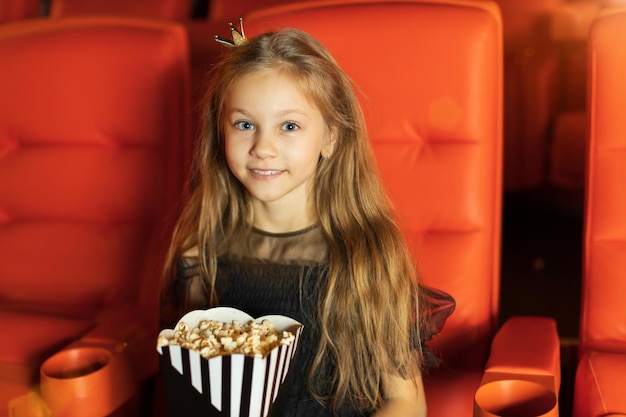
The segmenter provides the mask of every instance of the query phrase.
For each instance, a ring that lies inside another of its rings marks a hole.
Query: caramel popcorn
[[[190,328],[185,322],[180,322],[170,338],[164,335],[158,336],[158,346],[178,345],[185,348],[197,351],[206,359],[216,356],[235,353],[240,353],[254,357],[263,357],[275,347],[281,345],[291,345],[296,337],[290,332],[284,330],[280,336],[269,319],[259,323],[252,320],[246,323],[235,321],[228,323],[210,320],[204,320],[199,322],[197,326]]]

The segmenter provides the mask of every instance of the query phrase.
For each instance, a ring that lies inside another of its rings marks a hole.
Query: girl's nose
[[[250,155],[256,158],[261,159],[274,158],[278,153],[278,149],[275,141],[271,132],[268,132],[259,130],[257,134],[253,145],[250,151]]]

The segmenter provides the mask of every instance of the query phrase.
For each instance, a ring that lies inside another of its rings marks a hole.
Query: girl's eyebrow
[[[247,116],[248,114],[244,109],[236,108],[232,108],[234,109],[230,109],[227,113],[231,113],[229,114],[236,113],[240,113]]]
[[[304,116],[308,118],[309,116],[307,112],[301,110],[295,109],[290,109],[279,112],[277,115],[279,117],[283,117],[292,114],[296,114]]]
[[[310,117],[308,113],[302,110],[294,109],[286,109],[288,110],[283,110],[277,113],[275,117],[284,117],[293,114],[299,115],[303,116],[307,118]],[[230,114],[239,113],[246,116],[250,116],[248,112],[244,109],[238,108],[232,108],[227,111],[227,114]]]

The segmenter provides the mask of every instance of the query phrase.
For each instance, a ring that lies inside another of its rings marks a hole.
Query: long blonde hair
[[[176,260],[192,249],[197,249],[207,298],[212,306],[217,303],[214,287],[217,265],[217,255],[224,246],[248,230],[252,219],[252,211],[246,191],[231,173],[226,163],[222,128],[225,97],[234,81],[248,73],[269,67],[279,68],[301,84],[304,93],[321,112],[329,130],[337,136],[333,154],[320,160],[315,180],[314,199],[320,227],[328,246],[328,291],[322,295],[318,309],[321,340],[314,359],[310,379],[311,390],[318,400],[337,408],[345,402],[376,409],[383,401],[381,390],[383,374],[391,372],[407,377],[415,376],[421,363],[412,353],[419,342],[418,294],[414,264],[396,222],[376,169],[361,110],[350,80],[323,46],[309,35],[293,28],[279,31],[260,35],[228,52],[212,72],[211,87],[207,92],[204,129],[195,151],[195,159],[189,184],[189,197],[173,237],[167,267],[170,278],[175,272]]]

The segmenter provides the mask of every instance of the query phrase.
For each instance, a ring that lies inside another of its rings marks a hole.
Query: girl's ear
[[[322,147],[321,152],[321,156],[326,159],[332,155],[334,151],[337,139],[337,131],[333,128],[328,135]]]

